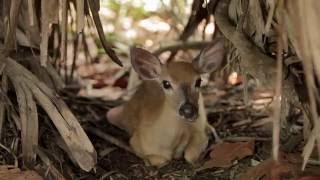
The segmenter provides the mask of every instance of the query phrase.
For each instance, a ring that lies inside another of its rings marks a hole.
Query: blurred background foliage
[[[160,48],[177,42],[180,34],[182,33],[191,13],[192,0],[159,0],[155,1],[143,0],[101,0],[99,13],[106,39],[111,44],[124,65],[123,69],[111,62],[104,50],[91,18],[86,17],[86,25],[84,31],[84,46],[80,47],[77,59],[74,63],[74,50],[69,50],[66,64],[57,64],[57,66],[67,66],[67,68],[58,68],[61,74],[65,74],[65,69],[70,75],[71,66],[75,67],[74,79],[75,78],[74,84],[79,82],[82,87],[79,93],[80,95],[100,97],[107,99],[117,99],[122,95],[127,84],[128,72],[130,65],[128,58],[129,46],[139,46],[151,51],[156,50]],[[196,31],[190,38],[191,41],[201,41],[210,40],[214,30],[214,26],[213,17],[207,22],[201,22]],[[68,37],[68,49],[72,49],[75,44],[76,36],[76,29],[75,20],[72,19],[73,16],[69,16],[70,31]],[[178,53],[177,58],[191,58],[193,54]],[[169,57],[170,52],[161,54],[160,58],[165,59]],[[75,14],[75,7],[71,7],[71,14]],[[113,76],[118,73],[120,76]],[[118,77],[124,76],[123,79]]]

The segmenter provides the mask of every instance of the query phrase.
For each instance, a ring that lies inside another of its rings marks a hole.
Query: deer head
[[[140,48],[131,48],[130,52],[131,56],[131,62],[134,69],[144,81],[156,81],[162,89],[165,95],[165,101],[167,105],[176,110],[178,116],[190,122],[192,122],[196,120],[198,116],[199,96],[201,83],[201,79],[200,75],[204,73],[209,73],[216,70],[221,66],[224,56],[223,40],[219,40],[213,44],[203,49],[196,58],[192,59],[192,63],[182,62],[170,62],[166,64],[161,64],[160,60],[150,52]]]

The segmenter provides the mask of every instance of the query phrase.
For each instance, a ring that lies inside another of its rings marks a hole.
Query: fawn
[[[131,48],[130,51],[132,65],[135,71],[139,74],[143,81],[131,99],[123,105],[113,108],[107,112],[107,118],[109,122],[125,130],[131,135],[130,144],[136,154],[152,166],[161,167],[166,164],[173,158],[179,158],[183,156],[188,163],[195,163],[208,144],[208,137],[207,133],[208,127],[207,119],[200,90],[201,81],[200,76],[203,73],[208,73],[218,69],[221,65],[224,57],[224,48],[222,39],[201,51],[199,55],[191,63],[183,62],[170,62],[162,65],[158,58],[151,53],[140,48]]]

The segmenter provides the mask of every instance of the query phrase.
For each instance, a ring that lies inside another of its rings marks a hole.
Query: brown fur
[[[202,97],[198,87],[195,86],[197,81],[200,77],[200,73],[207,72],[211,69],[217,69],[220,65],[223,58],[222,41],[219,41],[211,47],[201,51],[200,55],[192,63],[180,62],[172,62],[166,65],[161,65],[159,59],[147,51],[139,48],[132,48],[130,51],[132,65],[135,70],[144,80],[134,95],[127,103],[122,106],[114,108],[107,113],[107,117],[110,123],[114,124],[128,131],[131,135],[130,144],[136,154],[150,164],[154,166],[160,167],[164,165],[173,158],[178,158],[183,156],[190,163],[196,162],[208,143],[208,138],[206,132],[208,125]],[[171,84],[169,88],[162,84],[167,81]]]
[[[123,107],[123,111],[121,117],[121,121],[122,127],[130,133],[132,137],[130,141],[130,144],[138,156],[146,160],[152,165],[160,167],[160,166],[164,165],[173,158],[180,158],[185,152],[185,158],[188,162],[193,163],[197,160],[201,152],[203,151],[207,144],[208,139],[205,132],[206,124],[206,119],[205,114],[199,113],[197,120],[193,123],[189,123],[182,119],[177,112],[179,107],[177,102],[172,102],[173,99],[180,99],[180,97],[166,97],[165,93],[158,82],[153,80],[151,81],[144,81],[131,99]],[[192,84],[195,78],[199,76],[193,69],[190,63],[172,63],[163,70],[163,77],[167,78],[170,76],[172,81],[177,86],[182,83]],[[202,103],[202,98],[200,98],[198,102]]]

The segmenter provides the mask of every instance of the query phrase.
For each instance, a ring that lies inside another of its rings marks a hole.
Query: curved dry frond
[[[96,151],[75,116],[71,112],[65,103],[57,97],[55,93],[42,82],[38,80],[38,78],[14,60],[7,57],[6,62],[7,65],[4,71],[8,74],[9,79],[13,82],[18,98],[22,128],[22,137],[27,139],[23,142],[32,142],[31,145],[26,145],[24,153],[27,153],[25,161],[27,163],[30,156],[34,158],[37,139],[35,143],[35,138],[38,133],[37,129],[32,129],[32,131],[28,128],[37,128],[37,119],[33,119],[36,115],[33,99],[34,98],[37,102],[47,113],[53,122],[62,137],[77,163],[83,170],[90,171],[95,166],[97,159]]]

